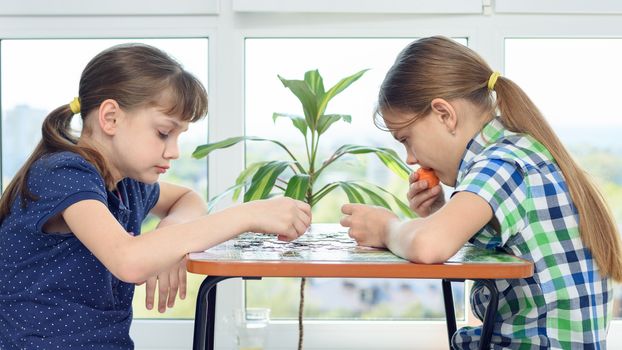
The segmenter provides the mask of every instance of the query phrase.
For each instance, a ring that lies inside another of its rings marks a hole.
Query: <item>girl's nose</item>
[[[419,162],[418,161],[412,152],[408,151],[410,152],[407,152],[406,163],[409,165],[415,165]]]
[[[177,143],[173,141],[173,143],[167,145],[164,151],[164,153],[163,157],[166,159],[175,159],[179,158],[179,148]]]

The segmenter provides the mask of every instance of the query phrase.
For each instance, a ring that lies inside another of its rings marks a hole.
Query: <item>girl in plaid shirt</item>
[[[419,181],[417,173],[411,175],[407,197],[411,208],[421,218],[400,222],[394,214],[382,208],[353,204],[344,204],[342,224],[350,228],[350,235],[362,245],[388,248],[398,256],[420,263],[440,263],[451,257],[467,242],[489,249],[501,250],[534,262],[534,276],[524,279],[496,280],[499,302],[492,339],[494,349],[604,349],[612,305],[612,281],[622,281],[622,264],[619,234],[609,209],[597,189],[568,153],[536,106],[515,83],[493,71],[481,57],[468,48],[444,37],[429,37],[413,42],[401,52],[382,84],[379,95],[376,124],[388,130],[407,149],[407,163],[433,170],[444,184],[455,188],[446,204],[441,186],[429,188],[426,180]],[[480,343],[481,327],[464,327],[452,337],[452,346],[457,349],[476,349]],[[489,297],[487,290],[476,282],[471,291],[471,302],[474,314],[481,319]]]

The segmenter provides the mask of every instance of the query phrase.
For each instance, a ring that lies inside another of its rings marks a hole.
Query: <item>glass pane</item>
[[[289,80],[302,80],[306,71],[318,69],[323,78],[326,91],[340,80],[363,69],[370,69],[361,78],[330,101],[325,114],[343,114],[353,116],[350,124],[338,120],[321,138],[317,161],[318,166],[343,144],[390,147],[404,157],[403,147],[392,138],[390,134],[376,128],[372,121],[379,85],[398,54],[412,39],[246,39],[246,55],[246,134],[279,140],[288,146],[301,162],[307,164],[303,135],[285,117],[272,121],[273,112],[303,115],[302,107],[294,95],[283,86],[277,75]],[[441,283],[436,280],[374,279],[308,279],[305,297],[305,318],[338,319],[354,318],[365,319],[421,319],[444,318]],[[314,186],[315,191],[327,183],[340,180],[363,180],[388,190],[404,201],[407,183],[392,173],[373,155],[365,154],[358,156],[344,156],[322,175]],[[270,307],[272,318],[297,318],[300,279],[265,279],[261,281],[248,281],[246,292],[247,307]],[[321,200],[313,209],[313,222],[336,223],[341,219],[340,206],[349,200],[343,192],[335,190]],[[272,144],[249,141],[246,150],[247,165],[262,160],[287,160],[287,153]],[[458,318],[464,318],[464,292],[461,284],[455,284],[454,293]]]
[[[622,111],[616,107],[619,99],[619,83],[622,79],[622,39],[617,38],[603,39],[505,39],[506,76],[518,83],[527,93],[544,114],[563,142],[584,169],[593,176],[612,210],[619,227],[622,227],[622,140],[619,135],[622,128]],[[615,290],[614,317],[622,318],[622,289],[618,286]]]
[[[0,57],[2,122],[2,182],[5,187],[41,138],[40,130],[42,121],[49,112],[63,104],[70,102],[77,95],[80,75],[87,62],[100,51],[113,45],[125,42],[141,42],[155,46],[165,51],[182,63],[186,69],[196,75],[207,89],[207,74],[208,40],[204,38],[191,39],[127,39],[119,40],[99,39],[29,40],[2,40]],[[180,138],[180,158],[174,162],[170,170],[163,176],[162,180],[184,185],[199,191],[207,198],[207,162],[194,160],[190,155],[196,146],[207,141],[207,118],[191,127]],[[176,302],[176,307],[162,316],[155,311],[149,312],[144,307],[144,286],[137,287],[134,305],[134,317],[175,317],[192,318],[194,314],[194,305],[196,294],[201,278],[189,274],[190,281],[193,285],[188,288],[189,294],[184,302]],[[147,231],[158,223],[152,219],[146,221],[142,231]]]

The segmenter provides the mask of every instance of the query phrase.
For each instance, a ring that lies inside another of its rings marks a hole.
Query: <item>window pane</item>
[[[622,79],[622,39],[509,39],[505,41],[506,75],[520,85],[544,114],[562,141],[584,169],[593,176],[614,214],[618,227],[622,227],[622,140],[619,135],[622,128],[622,112],[617,106],[620,92],[619,83]],[[615,291],[614,316],[618,318],[622,317],[622,290],[618,286]]]
[[[100,39],[76,40],[72,39],[56,40],[2,40],[0,57],[2,122],[2,184],[6,186],[41,138],[41,124],[46,115],[54,109],[69,102],[77,95],[80,76],[83,69],[90,59],[105,48],[124,42],[141,42],[155,46],[165,51],[175,58],[188,70],[197,76],[207,89],[207,69],[208,41],[204,37],[195,39],[132,39],[116,40]],[[207,198],[207,162],[194,160],[190,155],[196,146],[207,141],[207,118],[191,127],[180,138],[180,157],[161,180],[185,185],[199,191]],[[196,294],[201,278],[189,274],[190,283],[197,284],[188,288],[189,294],[184,302],[177,302],[174,309],[162,315],[156,312],[147,312],[144,305],[144,286],[137,287],[134,305],[134,317],[177,317],[192,318],[194,314],[194,305]],[[154,227],[157,222],[153,219],[146,221],[144,230]]]
[[[306,71],[319,69],[326,91],[341,79],[364,69],[370,68],[361,78],[330,101],[325,114],[344,114],[353,116],[350,124],[340,121],[336,122],[321,138],[317,164],[328,158],[337,148],[344,144],[391,147],[404,157],[402,146],[394,140],[388,132],[381,131],[373,125],[372,118],[380,83],[399,52],[413,39],[246,39],[246,134],[280,140],[302,161],[306,159],[303,135],[285,117],[272,122],[273,112],[303,115],[302,107],[294,95],[283,86],[277,75],[289,80],[302,80]],[[308,279],[305,297],[305,317],[311,318],[416,319],[444,318],[444,313],[440,280],[374,279]],[[314,187],[316,191],[329,182],[343,180],[361,180],[378,185],[404,200],[407,187],[407,183],[392,173],[372,154],[357,156],[344,156],[320,177]],[[298,310],[299,279],[266,279],[259,281],[247,281],[247,307],[270,307],[272,318],[296,318]],[[313,222],[340,222],[340,206],[348,201],[344,193],[334,190],[313,207]],[[247,165],[262,160],[287,160],[287,154],[272,144],[248,142],[246,151]],[[464,317],[464,294],[461,284],[455,284],[454,293],[458,318]]]

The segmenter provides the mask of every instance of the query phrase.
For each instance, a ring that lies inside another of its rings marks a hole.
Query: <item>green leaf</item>
[[[255,173],[257,169],[258,169],[269,161],[259,161],[261,162],[256,162],[249,165],[239,174],[236,180],[235,184],[237,185],[246,183],[247,178]],[[242,187],[238,187],[234,192],[232,197],[235,202],[237,200],[242,189]]]
[[[352,187],[353,186],[367,195],[370,199],[372,204],[376,205],[381,206],[390,210],[391,210],[391,207],[387,201],[379,195],[373,191],[362,185],[355,183],[351,183]]]
[[[304,80],[311,90],[316,96],[318,101],[321,101],[325,93],[323,82],[323,79],[319,73],[318,69],[312,70],[306,72],[304,76]]]
[[[279,74],[278,78],[280,79],[284,86],[291,90],[301,103],[302,104],[305,117],[307,124],[311,130],[315,130],[316,124],[316,119],[318,115],[318,111],[317,106],[318,106],[317,99],[315,95],[310,89],[306,82],[301,80],[289,80],[282,78]]]
[[[311,203],[310,204],[312,208],[315,204],[316,204],[325,196],[333,190],[338,187],[338,183],[331,183],[329,184],[328,184],[320,190],[312,195]]]
[[[382,152],[376,152],[376,154],[383,164],[397,175],[403,179],[407,179],[412,171],[410,167],[400,159],[396,152],[390,149],[386,148],[379,148]]]
[[[268,197],[279,175],[289,166],[290,162],[282,161],[270,161],[258,169],[252,178],[250,187],[245,193],[244,198],[244,202],[260,199],[264,199]]]
[[[197,159],[205,157],[209,155],[213,151],[230,147],[242,141],[248,140],[257,141],[267,141],[275,143],[283,148],[287,149],[285,145],[278,141],[250,136],[239,136],[235,137],[232,137],[218,142],[205,144],[198,146],[192,154],[193,157]]]
[[[343,189],[347,196],[350,203],[365,203],[365,200],[362,194],[353,186],[349,183],[345,182],[339,182],[339,186]]]
[[[289,179],[288,184],[284,196],[300,200],[304,200],[308,189],[310,184],[310,176],[306,174],[296,174]]]
[[[237,184],[227,189],[221,193],[217,195],[208,201],[208,212],[211,212],[216,204],[223,198],[233,191],[237,191],[241,189],[246,184],[244,183],[240,183],[242,184]]]
[[[334,153],[333,158],[335,158],[347,153],[354,154],[374,153],[380,160],[386,166],[402,179],[408,179],[409,175],[412,171],[408,165],[401,160],[395,151],[387,148],[363,146],[348,144],[342,146]]]
[[[361,77],[368,69],[364,69],[352,75],[341,80],[327,91],[321,100],[317,107],[317,111],[319,115],[323,115],[330,100],[350,85]]]
[[[290,156],[294,162],[299,171],[305,173],[305,171],[302,166],[290,151],[284,144],[278,141],[270,139],[261,138],[253,136],[239,136],[235,137],[232,137],[218,142],[206,144],[198,146],[192,154],[193,157],[197,159],[202,158],[208,156],[211,152],[216,150],[230,147],[242,141],[248,140],[249,141],[266,141],[271,142],[279,146],[287,152]]]
[[[373,185],[375,187],[379,190],[388,194],[392,197],[394,201],[404,216],[408,218],[415,218],[416,216],[414,212],[410,210],[409,206],[397,197],[395,195],[379,186]]]
[[[277,112],[273,113],[273,122],[274,120],[275,122],[278,117],[282,117],[289,118],[297,129],[300,130],[303,135],[306,136],[308,127],[306,120],[300,116],[296,115],[281,113],[275,113]]]
[[[331,114],[331,115],[321,115],[318,121],[317,130],[319,135],[323,134],[333,123],[341,119],[349,123],[351,122],[351,117],[352,116],[348,115]]]

